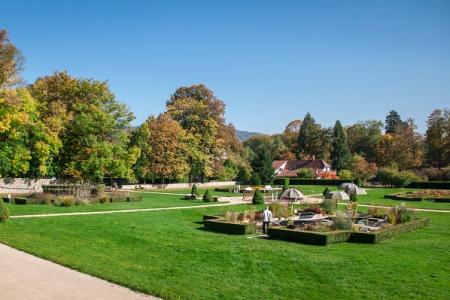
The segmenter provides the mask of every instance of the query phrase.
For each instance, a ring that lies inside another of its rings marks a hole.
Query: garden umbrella
[[[353,186],[357,187],[356,184],[347,182],[348,183],[344,183],[340,184],[338,188],[342,190],[346,190],[349,187]]]
[[[347,193],[340,191],[335,191],[333,192],[329,192],[325,197],[326,199],[339,200],[350,200],[349,195]]]
[[[294,201],[303,199],[304,197],[302,193],[296,189],[292,188],[288,188],[290,189],[287,189],[283,192],[281,194],[279,198],[281,199]]]
[[[348,186],[345,190],[345,192],[349,195],[355,194],[358,195],[365,195],[368,193],[362,188],[356,186],[356,185],[354,186]]]

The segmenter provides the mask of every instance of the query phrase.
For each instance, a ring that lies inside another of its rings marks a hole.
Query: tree
[[[148,170],[164,183],[166,179],[169,180],[180,180],[188,174],[189,170],[189,166],[187,160],[187,156],[189,149],[186,145],[186,133],[181,127],[179,123],[172,119],[170,115],[166,113],[160,115],[156,118],[150,118],[146,121],[150,134],[147,142],[151,151],[145,155],[147,155]]]
[[[251,178],[251,185],[255,186],[259,186],[262,185],[262,181],[260,175],[257,173],[253,173],[252,177]]]
[[[333,143],[331,156],[332,160],[332,168],[338,171],[348,168],[350,163],[351,157],[350,152],[348,146],[346,137],[340,121],[336,121],[335,125],[333,129]]]
[[[191,195],[197,195],[199,194],[198,190],[198,186],[195,184],[193,184],[192,187],[191,191]]]
[[[353,175],[351,171],[349,170],[344,169],[339,172],[339,178],[342,179],[349,179],[347,180],[353,179]]]
[[[261,145],[255,149],[255,155],[251,163],[253,171],[259,174],[263,183],[269,183],[272,181],[274,174],[274,170],[272,166],[272,162],[273,160],[271,155],[268,149],[263,145]]]
[[[214,198],[210,190],[211,189],[206,189],[206,190],[203,196],[203,202],[214,202]]]
[[[323,193],[323,196],[326,196],[330,191],[328,186],[326,188],[325,186],[325,190],[324,188],[322,195]]]
[[[426,141],[426,145],[427,149],[426,154],[428,160],[432,165],[437,167],[440,169],[450,162],[450,111],[446,110],[436,109],[432,113],[428,118],[427,122]]]
[[[404,123],[401,118],[399,114],[394,110],[391,110],[387,116],[386,115],[385,126],[385,132],[390,134],[394,134],[396,130],[400,127],[404,125]]]
[[[0,89],[10,88],[22,82],[20,74],[23,64],[23,57],[21,53],[10,41],[7,34],[6,30],[0,30]]]
[[[264,197],[260,190],[257,188],[255,191],[255,192],[252,199],[252,204],[256,205],[260,204],[264,204]]]
[[[224,160],[222,158],[226,156],[226,147],[224,141],[219,133],[225,127],[224,122],[224,116],[225,106],[222,100],[218,99],[213,92],[203,85],[193,85],[189,87],[179,87],[167,102],[167,111],[175,121],[177,121],[181,126],[190,136],[191,154],[188,161],[190,166],[190,175],[191,179],[197,175],[203,178],[212,177],[219,172],[218,168],[222,165]]]
[[[124,104],[117,101],[109,89],[107,83],[88,79],[79,79],[72,77],[65,72],[58,72],[51,76],[40,78],[28,88],[32,95],[39,103],[38,110],[43,123],[62,141],[62,147],[58,154],[56,161],[55,175],[76,180],[100,181],[105,177],[133,178],[134,175],[131,168],[139,155],[139,148],[127,149],[129,141],[127,129],[134,117]]]
[[[324,140],[324,134],[321,130],[320,125],[316,124],[314,119],[308,112],[303,120],[300,128],[300,132],[298,138],[298,153],[299,157],[305,158],[313,158],[311,157],[323,158],[322,152],[323,148]]]
[[[354,155],[352,159],[351,169],[354,179],[362,181],[363,185],[366,181],[371,179],[376,175],[377,169],[376,164],[374,163],[368,163],[362,156],[358,155]]]
[[[381,139],[382,135],[383,122],[375,120],[369,120],[371,121],[359,122],[347,128],[347,134],[346,134],[349,147],[351,153],[360,155],[364,157],[367,161],[372,162],[376,162],[376,149]]]

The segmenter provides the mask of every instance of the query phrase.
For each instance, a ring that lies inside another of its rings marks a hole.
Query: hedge
[[[203,215],[203,221],[208,220],[213,220],[222,218],[222,216],[214,215]]]
[[[450,189],[450,181],[417,181],[415,182],[411,182],[407,187],[406,185],[407,188],[426,189]]]
[[[370,244],[380,243],[381,241],[395,237],[402,233],[406,233],[425,226],[429,224],[430,219],[415,219],[415,220],[402,224],[395,225],[395,226],[382,229],[372,232],[354,232],[352,233],[349,241],[356,243],[372,243]]]
[[[450,198],[434,198],[434,200],[433,198],[434,202],[446,203],[450,203]]]
[[[206,229],[217,232],[232,234],[252,234],[256,232],[256,223],[241,223],[243,224],[237,223],[229,223],[222,219],[211,219],[207,220],[204,220],[203,224]]]
[[[7,197],[2,197],[3,202],[8,203],[9,203],[10,199]]]
[[[421,201],[424,199],[421,197],[413,197],[403,196],[396,194],[388,194],[383,196],[385,197],[383,198],[395,200],[410,201]]]
[[[23,205],[27,204],[27,199],[25,198],[15,198],[14,201],[15,204],[19,205]]]
[[[292,241],[306,244],[315,245],[325,245],[333,243],[345,242],[350,239],[351,234],[351,230],[342,230],[325,232],[303,231],[293,229],[289,229],[285,227],[273,227],[268,229],[268,237],[275,239]]]
[[[289,178],[289,184],[292,185],[325,185],[336,186],[341,184],[344,183],[352,182],[352,180],[348,179],[316,179],[294,178]],[[273,182],[274,185],[283,185],[284,183],[285,178],[275,178]]]

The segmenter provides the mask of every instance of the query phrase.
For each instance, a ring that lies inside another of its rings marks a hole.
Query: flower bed
[[[221,218],[219,219],[208,219],[203,221],[205,228],[212,231],[231,234],[252,234],[256,232],[256,223],[253,222],[249,223],[234,223],[228,222]]]
[[[450,190],[420,190],[416,191],[408,192],[403,192],[392,194],[386,195],[383,197],[395,200],[412,201],[421,201],[424,199],[434,200],[436,202],[450,202]]]
[[[356,243],[372,243],[370,244],[380,243],[381,241],[395,237],[402,233],[410,232],[411,231],[425,226],[429,224],[430,220],[428,219],[415,219],[405,223],[394,225],[381,229],[377,231],[369,232],[356,232],[358,231],[352,233],[349,241]]]
[[[286,228],[287,227],[273,227],[268,229],[268,234],[270,238],[281,240],[285,240],[297,242],[306,244],[315,245],[325,245],[333,243],[346,242],[350,237],[352,232],[349,230],[339,230],[323,232],[310,231],[306,231]]]

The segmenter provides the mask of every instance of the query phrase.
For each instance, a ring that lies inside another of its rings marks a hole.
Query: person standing
[[[272,220],[272,212],[270,211],[268,206],[266,206],[264,211],[263,212],[263,233],[266,234],[267,234],[267,228],[268,228],[270,223]]]

